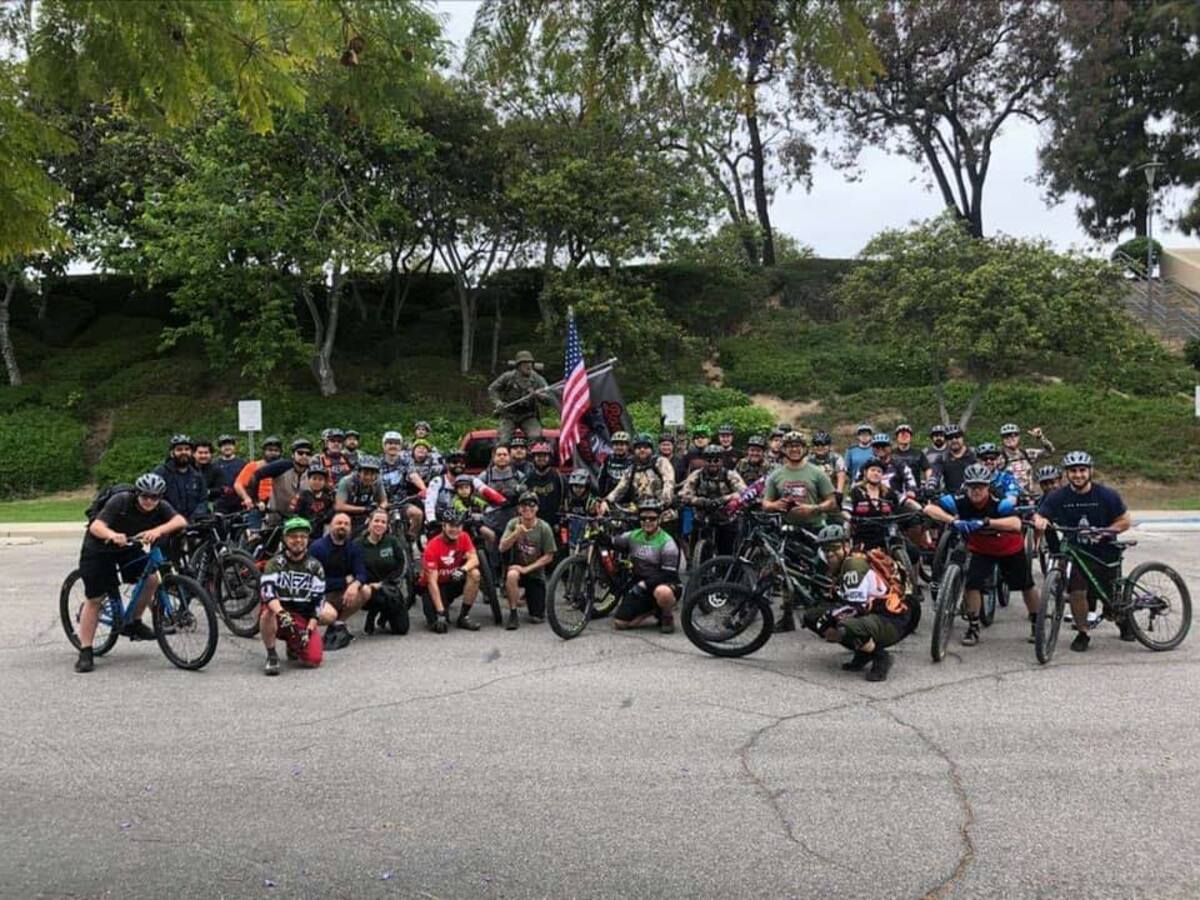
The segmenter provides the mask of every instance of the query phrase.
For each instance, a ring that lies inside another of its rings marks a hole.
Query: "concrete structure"
[[[1200,248],[1164,248],[1160,264],[1160,277],[1174,282],[1195,294],[1200,295]]]

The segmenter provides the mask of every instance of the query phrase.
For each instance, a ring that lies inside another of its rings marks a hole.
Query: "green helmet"
[[[817,536],[817,541],[822,544],[829,543],[839,543],[846,540],[846,532],[844,527],[840,524],[828,524],[821,529]]]
[[[311,524],[307,518],[297,516],[287,519],[283,526],[283,532],[285,536],[293,532],[302,531],[310,534],[312,530]]]
[[[642,432],[636,435],[633,441],[633,446],[636,448],[642,446],[651,447],[654,445],[650,434]]]
[[[533,363],[535,361],[532,353],[527,350],[522,350],[517,353],[514,358],[514,363],[519,364],[525,362]]]

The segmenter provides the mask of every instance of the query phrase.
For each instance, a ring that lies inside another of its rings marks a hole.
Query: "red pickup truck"
[[[494,429],[484,429],[468,432],[461,440],[460,447],[466,454],[466,473],[478,474],[490,463],[498,432]],[[550,444],[553,461],[558,459],[558,441],[559,429],[543,429],[543,440]],[[568,474],[573,468],[569,461],[566,465],[559,466],[559,471]]]

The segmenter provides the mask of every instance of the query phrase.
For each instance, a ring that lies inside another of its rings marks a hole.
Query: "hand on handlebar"
[[[960,519],[953,521],[952,525],[958,533],[965,536],[968,536],[983,528],[983,524],[982,520],[976,519],[965,520]]]

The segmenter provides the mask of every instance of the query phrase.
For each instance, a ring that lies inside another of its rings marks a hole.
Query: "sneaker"
[[[793,612],[790,608],[786,608],[783,612],[779,621],[774,627],[774,631],[779,632],[790,632],[794,631],[796,627]]]
[[[1136,640],[1133,627],[1127,618],[1122,618],[1117,622],[1120,632],[1120,641],[1131,642]]]
[[[976,646],[980,641],[980,624],[978,619],[968,620],[968,626],[961,640],[962,645],[967,646]]]
[[[299,659],[298,653],[289,645],[286,648],[286,658],[290,661],[295,661]]]
[[[515,609],[510,609],[508,617],[505,626],[505,630],[514,630],[518,629],[519,625],[518,611]]]
[[[543,616],[536,615],[530,614],[528,617],[528,621],[532,624],[542,624],[545,620]]]
[[[375,631],[377,612],[375,609],[367,610],[363,629],[365,634],[369,635],[373,635]]]
[[[662,611],[660,618],[660,633],[665,634],[672,634],[676,631],[674,620],[673,613],[669,611]]]
[[[870,670],[866,676],[866,681],[877,682],[881,682],[886,680],[892,664],[892,656],[885,650],[880,648],[873,655],[873,662]]]
[[[1078,632],[1070,645],[1070,650],[1077,652],[1084,652],[1089,649],[1090,637],[1086,632]]]
[[[80,650],[74,669],[76,673],[84,673],[93,671],[94,667],[93,649],[89,647]]]
[[[456,627],[470,631],[479,631],[481,627],[480,624],[474,621],[469,617],[469,613],[464,609],[458,617],[456,621]]]
[[[273,652],[269,652],[264,667],[264,674],[268,676],[279,676],[280,668],[278,656]]]
[[[860,651],[854,651],[852,658],[848,661],[842,664],[841,668],[845,671],[852,672],[862,671],[872,659],[871,654],[864,653]]]
[[[448,630],[448,621],[443,617],[438,616],[429,626],[434,633],[439,634],[446,634]]]
[[[324,648],[328,651],[333,652],[346,648],[354,638],[347,628],[344,624],[337,624],[327,629],[324,640]]]
[[[155,631],[139,619],[125,626],[122,630],[122,635],[127,637],[133,641],[151,641],[156,640]]]

